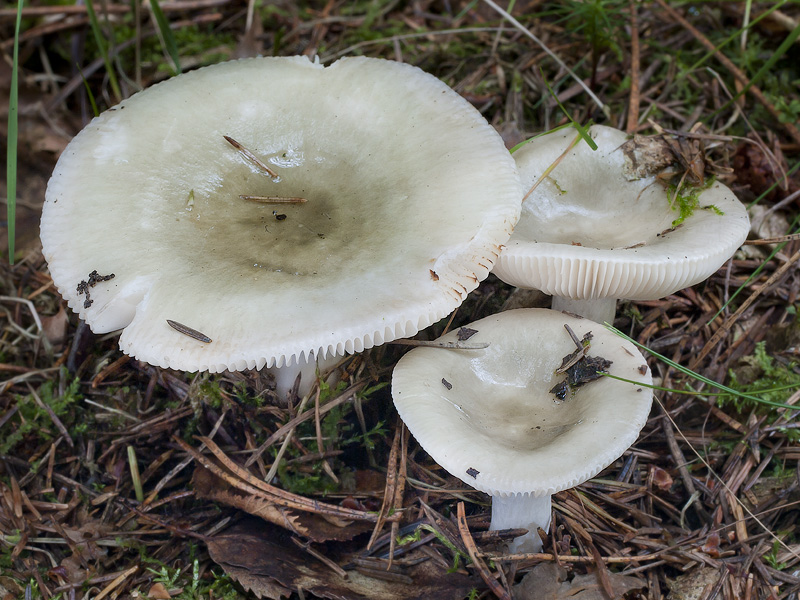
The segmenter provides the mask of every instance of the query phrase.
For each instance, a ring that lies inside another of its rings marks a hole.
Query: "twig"
[[[238,480],[234,479],[188,444],[177,438],[173,438],[204,467],[236,488],[246,492],[249,487],[254,494],[262,497],[266,496],[270,502],[289,508],[330,515],[347,520],[360,520],[373,522],[377,520],[377,515],[358,510],[345,508],[313,500],[278,488],[254,476],[248,471],[229,459],[215,443],[208,438],[198,437],[197,439],[205,444],[208,449]],[[387,518],[387,520],[400,519],[401,512]]]
[[[33,370],[19,375],[0,383],[0,394],[4,393],[12,386],[23,381],[25,381],[38,375],[42,375],[58,371],[61,367],[51,367],[46,369]]]
[[[788,546],[785,542],[772,532],[773,531],[746,506],[740,501],[732,491],[726,482],[718,475],[707,461],[694,447],[686,438],[656,395],[654,397],[655,401],[659,404],[664,414],[664,417],[669,420],[672,425],[677,431],[683,440],[689,447],[698,459],[705,467],[708,471],[710,475],[714,477],[726,491],[730,492],[736,503],[740,505],[750,518],[754,520],[773,541],[778,543],[780,546],[794,557],[800,560],[800,552],[794,550]]]
[[[746,240],[743,245],[764,245],[775,244],[785,242],[792,241],[800,239],[800,233],[796,234],[790,234],[773,238],[765,238],[753,240]]]
[[[28,299],[11,296],[0,296],[0,301],[15,302],[24,304],[28,307],[31,312],[38,331],[40,334],[43,330],[43,327],[37,311],[33,303]]]
[[[29,382],[25,382],[28,388],[37,405],[46,412],[55,426],[64,437],[71,448],[74,448],[74,443],[67,429],[50,406],[44,403]]]
[[[113,362],[96,375],[91,384],[92,389],[97,389],[100,384],[109,376],[113,374],[128,362],[132,358],[128,355],[123,355]]]
[[[485,563],[480,556],[475,543],[469,531],[466,519],[464,503],[460,501],[457,506],[457,517],[458,529],[469,556],[481,577],[496,597],[500,600],[511,600],[511,595],[492,575]]]
[[[523,204],[534,191],[550,174],[576,145],[580,142],[581,138],[580,132],[577,132],[575,139],[568,146],[545,170],[539,178],[535,181],[522,200]]]
[[[637,1],[630,0],[631,46],[631,79],[626,131],[629,135],[635,133],[638,125],[639,116],[640,96],[639,82],[640,74],[640,55],[639,34],[637,12]]]
[[[273,480],[276,475],[281,462],[293,438],[296,427],[296,425],[288,429],[288,430],[278,451],[275,456],[268,472],[264,479],[268,482]],[[310,394],[306,394],[302,399],[298,408],[298,412],[302,413],[306,405],[310,398]],[[317,406],[312,412],[319,420],[320,412]],[[320,390],[317,385],[316,395],[320,395]],[[245,465],[250,466],[252,458]],[[296,379],[295,386],[298,384]]]
[[[311,547],[309,542],[304,542],[293,536],[292,541],[296,545],[324,564],[343,579],[348,579],[348,573],[333,561]]]
[[[686,459],[677,443],[672,427],[671,420],[666,419],[666,414],[662,419],[662,426],[669,449],[685,487],[686,491],[690,494],[690,503],[694,504],[698,514],[706,523],[712,520],[700,501],[700,495],[695,486],[688,469]]]
[[[767,110],[778,123],[782,123],[783,127],[796,142],[800,144],[800,130],[793,124],[789,122],[782,122],[782,116],[772,103],[767,99],[758,87],[752,84],[745,74],[729,59],[701,32],[693,26],[674,9],[663,0],[655,0],[659,5],[682,26],[687,30],[721,62],[731,73]]]
[[[580,85],[590,98],[594,101],[604,114],[609,115],[609,109],[573,71],[549,48],[536,36],[526,28],[515,18],[509,13],[496,4],[493,0],[482,0],[507,20],[516,28],[542,48],[544,51]]]
[[[371,549],[384,525],[386,518],[393,509],[395,497],[395,490],[397,483],[398,467],[400,448],[401,429],[399,425],[396,429],[388,459],[387,474],[383,499],[376,524],[366,548],[367,550]],[[390,562],[393,555],[395,541],[393,537],[390,540]]]
[[[698,354],[694,357],[689,366],[689,370],[696,370],[699,364],[709,353],[720,340],[727,334],[729,330],[741,316],[764,291],[772,285],[786,273],[800,258],[800,251],[797,251],[767,279],[767,281],[756,289],[728,319],[718,328]]]
[[[398,471],[394,494],[393,507],[395,511],[401,511],[403,507],[403,500],[405,488],[407,480],[407,445],[409,432],[402,421],[398,421],[401,432],[400,464]],[[395,521],[391,523],[391,530],[389,563],[387,570],[391,568],[394,555],[394,546],[399,534],[399,521]]]
[[[276,431],[257,449],[253,453],[245,463],[245,467],[249,467],[273,444],[301,423],[315,416],[315,410],[312,409],[300,414],[281,427]],[[351,386],[343,392],[335,399],[325,404],[320,410],[320,415],[323,415],[353,397],[365,384],[365,382],[360,382]]]
[[[451,342],[432,341],[408,339],[396,339],[387,343],[391,344],[418,347],[425,347],[451,349],[466,350],[476,350],[488,348],[490,346],[490,342],[476,343],[467,343],[459,341]]]
[[[23,7],[22,12],[23,18],[43,16],[48,17],[55,17],[67,15],[84,15],[88,12],[85,4],[77,4],[73,5],[37,6]],[[164,13],[175,12],[188,12],[202,9],[222,6],[231,2],[233,0],[192,0],[177,2],[164,2],[159,4]],[[131,9],[129,5],[119,4],[110,4],[103,7],[97,6],[95,10],[99,12],[101,10],[111,13],[128,13]],[[0,19],[15,17],[17,8],[2,8],[0,12]]]
[[[224,139],[249,161],[255,165],[255,166],[264,171],[274,180],[278,178],[278,175],[269,167],[248,149],[231,137],[223,134]]]
[[[315,404],[314,408],[315,412],[315,427],[318,452],[324,455],[325,451],[326,451],[323,438],[320,409],[320,399],[321,391],[318,385],[315,397]],[[330,465],[327,459],[323,457],[321,459],[323,469],[334,482],[338,484],[339,480]]]
[[[118,576],[95,597],[95,600],[101,600],[112,592],[130,576],[134,574],[140,567],[137,565],[125,571]]]

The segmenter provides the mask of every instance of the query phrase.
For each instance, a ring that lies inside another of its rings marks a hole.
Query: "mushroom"
[[[595,125],[588,130],[599,149],[591,149],[570,127],[535,138],[514,153],[525,190],[539,184],[523,203],[522,215],[493,272],[504,281],[517,287],[538,289],[553,296],[553,309],[569,311],[599,322],[613,322],[617,299],[654,300],[705,280],[729,258],[747,237],[749,225],[746,209],[728,188],[716,181],[698,192],[698,207],[679,225],[667,191],[652,175],[642,174],[641,164],[626,144],[627,134],[613,128]],[[564,153],[563,158],[549,171]]]
[[[398,413],[418,442],[439,465],[467,484],[492,496],[491,529],[527,528],[529,533],[512,541],[511,551],[538,551],[542,545],[536,529],[549,530],[552,494],[588,480],[617,459],[637,438],[649,415],[652,399],[650,370],[635,346],[596,323],[547,309],[516,309],[485,318],[467,326],[475,332],[467,342],[490,344],[483,350],[447,350],[429,347],[413,349],[398,362],[392,376],[392,394]],[[442,342],[453,342],[464,337],[458,329],[438,339]],[[606,377],[591,380],[599,369],[634,383]],[[561,375],[564,359],[576,364]],[[577,349],[569,330],[579,339]],[[566,393],[558,394],[568,378]]]
[[[413,66],[380,59],[344,58],[327,67],[302,57],[244,59],[203,68],[152,86],[103,113],[77,135],[62,154],[48,186],[41,224],[42,247],[55,285],[71,307],[97,334],[122,329],[119,344],[124,353],[162,367],[216,372],[298,364],[356,352],[418,331],[452,311],[487,275],[519,215],[522,194],[515,166],[497,133],[470,104],[439,80]]]

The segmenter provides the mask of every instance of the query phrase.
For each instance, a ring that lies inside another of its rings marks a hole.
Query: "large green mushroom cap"
[[[123,329],[119,344],[124,352],[156,365],[180,369],[217,371],[287,364],[308,357],[354,352],[418,331],[450,312],[486,277],[519,216],[521,192],[515,166],[499,137],[474,108],[439,80],[414,67],[380,59],[345,58],[325,68],[302,57],[252,59],[219,64],[176,77],[133,96],[93,120],[66,148],[49,183],[41,225],[44,252],[55,284],[71,306],[97,333]],[[305,203],[275,205],[243,200],[240,195],[302,197]],[[233,138],[278,175],[273,179],[224,139]],[[205,336],[198,340],[169,326],[169,319]],[[103,281],[88,276],[96,271],[98,276],[115,275]]]

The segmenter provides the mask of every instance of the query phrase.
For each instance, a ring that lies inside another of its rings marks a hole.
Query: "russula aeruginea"
[[[536,528],[549,529],[552,494],[588,480],[617,459],[637,438],[649,415],[652,399],[651,384],[651,374],[641,353],[631,344],[594,322],[547,309],[516,309],[485,318],[467,326],[476,332],[466,341],[471,344],[490,343],[484,350],[454,350],[428,347],[411,350],[398,362],[392,376],[392,394],[397,411],[416,440],[440,466],[467,484],[492,496],[492,529],[527,528],[530,533],[514,540],[510,551],[536,552],[542,546]],[[608,359],[607,373],[638,383],[634,384],[604,377],[570,388],[561,400],[552,392],[567,376],[557,373],[563,358],[577,350],[565,324],[582,340],[589,331],[588,360]],[[461,333],[458,329],[438,339],[443,342],[455,342]]]
[[[655,300],[705,280],[731,256],[747,237],[749,225],[746,209],[728,188],[716,181],[698,194],[698,208],[677,227],[671,227],[678,215],[671,207],[667,191],[654,175],[642,176],[626,148],[626,133],[612,128],[594,125],[588,132],[599,148],[594,151],[582,140],[575,144],[549,174],[544,172],[575,142],[577,131],[567,128],[534,139],[514,153],[525,190],[545,177],[524,202],[522,215],[493,272],[502,280],[518,287],[537,289],[553,296],[553,309],[572,312],[599,322],[613,322],[616,299]]]
[[[417,332],[452,311],[488,274],[520,213],[521,189],[514,163],[496,132],[471,105],[439,80],[413,66],[380,59],[344,58],[327,67],[302,57],[239,60],[200,69],[145,89],[94,119],[64,150],[48,186],[41,224],[44,254],[57,289],[97,334],[121,329],[120,346],[125,353],[155,365],[188,371],[260,368],[355,352]]]

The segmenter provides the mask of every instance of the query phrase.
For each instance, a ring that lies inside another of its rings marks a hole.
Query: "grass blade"
[[[7,150],[7,220],[9,263],[14,265],[16,203],[18,124],[18,87],[19,55],[19,38],[24,0],[18,0],[13,49],[12,73],[10,87],[8,121]]]
[[[171,58],[174,64],[175,74],[179,74],[182,72],[179,59],[179,55],[176,41],[165,15],[159,4],[158,0],[150,0],[150,6],[159,31],[162,43],[166,51]]]
[[[581,139],[586,142],[593,151],[597,151],[598,147],[594,140],[589,135],[587,130],[591,126],[591,122],[585,127],[583,126],[575,120],[562,104],[546,79],[544,72],[540,67],[541,75],[547,89],[559,108],[570,121],[572,125],[577,131]]]
[[[90,104],[93,112],[93,116],[95,117],[99,116],[99,111],[92,91],[90,87],[88,82],[84,76],[80,66],[76,64],[76,66],[80,75],[87,93]]]
[[[637,381],[613,375],[609,373],[597,371],[599,374],[605,377],[634,385],[640,387],[651,389],[655,391],[664,391],[672,394],[698,396],[700,397],[711,396],[730,396],[729,392],[722,391],[718,392],[700,392],[690,389],[686,390],[682,390],[647,384]],[[762,389],[752,391],[751,395],[798,389],[796,384],[785,385]],[[787,407],[791,406],[794,410],[800,409],[799,405],[785,405],[778,403],[773,403],[781,407]],[[771,401],[763,401],[768,404],[773,404]]]
[[[121,90],[111,60],[105,40],[102,33],[98,19],[91,0],[87,0],[86,6],[91,28],[99,51],[103,59],[109,79],[110,84],[117,101],[122,99]]]
[[[790,32],[790,33],[755,74],[750,78],[749,82],[745,85],[727,102],[718,110],[723,110],[732,104],[749,91],[764,74],[773,70],[775,63],[782,58],[793,45],[800,35],[800,24]]]
[[[797,410],[798,406],[766,400],[753,395],[740,392],[710,379],[685,367],[674,361],[650,349],[646,346],[631,338],[621,331],[610,325],[606,324],[605,326],[608,330],[625,339],[641,349],[646,351],[666,364],[686,375],[730,395],[749,400],[762,404],[779,408],[786,408],[792,410]]]
[[[135,449],[134,447],[129,445],[127,448],[127,453],[130,471],[135,494],[137,500],[141,505],[144,501],[144,497],[140,474]]]

